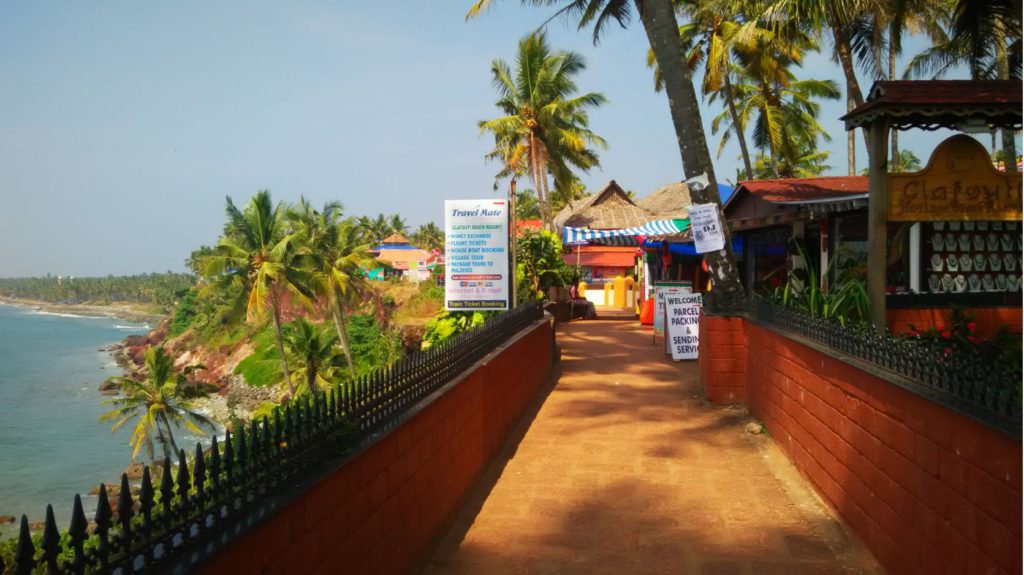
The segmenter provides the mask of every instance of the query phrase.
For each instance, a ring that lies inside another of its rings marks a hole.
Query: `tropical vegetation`
[[[550,176],[554,179],[555,187],[563,197],[573,195],[573,169],[585,172],[600,165],[595,148],[604,148],[605,141],[589,128],[589,112],[605,102],[604,94],[593,92],[576,95],[577,87],[574,78],[586,68],[582,57],[573,52],[553,52],[542,31],[527,36],[520,40],[514,68],[500,58],[491,62],[492,84],[500,97],[494,104],[504,114],[496,119],[478,121],[479,131],[493,135],[495,147],[488,157],[500,160],[503,166],[498,176],[516,177],[524,172],[528,173],[536,191],[540,214],[545,227],[550,227],[552,219]]]
[[[151,347],[145,353],[145,378],[120,377],[114,378],[122,395],[103,402],[113,406],[112,410],[101,416],[100,422],[113,421],[112,431],[117,431],[131,421],[137,420],[129,440],[133,447],[132,459],[136,458],[144,446],[150,460],[154,459],[154,442],[159,444],[165,458],[176,461],[180,450],[174,437],[174,429],[178,426],[198,435],[216,428],[209,418],[193,408],[192,400],[204,394],[202,385],[189,381],[188,375],[203,365],[190,366],[179,372],[175,370],[173,357],[162,347]]]
[[[0,278],[0,297],[32,300],[55,303],[81,304],[85,303],[108,304],[122,302],[126,303],[149,304],[164,307],[171,306],[188,292],[197,278],[190,274],[168,272],[127,276],[83,277],[47,275],[43,277],[15,278]]]

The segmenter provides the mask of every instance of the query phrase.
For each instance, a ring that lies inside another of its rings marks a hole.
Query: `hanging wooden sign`
[[[914,173],[889,174],[889,221],[1022,220],[1022,177],[1020,173],[1006,173],[995,169],[985,148],[974,138],[960,134],[947,139],[936,148],[924,170]]]

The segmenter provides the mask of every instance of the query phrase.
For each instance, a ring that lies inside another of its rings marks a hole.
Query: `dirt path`
[[[424,567],[424,573],[515,573],[588,574],[681,573],[720,574],[882,573],[882,569],[855,536],[846,533],[768,436],[748,434],[744,428],[751,420],[744,409],[710,406],[699,398],[696,364],[667,362],[647,333],[631,322],[582,322],[560,326],[557,339],[562,348],[561,375],[542,404],[521,423],[516,439],[487,473]]]

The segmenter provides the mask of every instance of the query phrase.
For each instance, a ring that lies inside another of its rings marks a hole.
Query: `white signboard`
[[[698,358],[699,328],[699,316],[702,304],[701,293],[684,295],[674,295],[666,298],[666,312],[668,324],[668,339],[673,360],[692,360]]]
[[[668,286],[655,286],[655,312],[653,325],[655,334],[662,335],[665,333],[665,297],[692,293],[692,289],[689,285],[685,286],[681,285],[670,285]]]
[[[688,210],[691,223],[691,233],[697,253],[707,253],[724,249],[724,234],[721,227],[716,203],[691,205]]]
[[[506,200],[445,200],[445,224],[446,242],[445,265],[445,309],[450,311],[471,310],[505,310],[509,308],[509,295],[508,214]]]

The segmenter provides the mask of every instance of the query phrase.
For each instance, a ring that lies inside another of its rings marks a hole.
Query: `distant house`
[[[399,274],[413,281],[421,281],[430,278],[430,271],[433,266],[443,262],[443,255],[438,251],[430,252],[411,245],[408,239],[401,235],[396,233],[384,239],[380,245],[370,251],[382,265],[380,270],[371,270],[369,277],[373,279],[384,279],[393,275]]]

